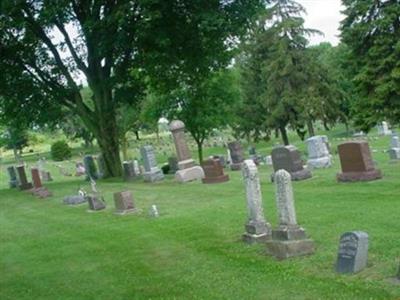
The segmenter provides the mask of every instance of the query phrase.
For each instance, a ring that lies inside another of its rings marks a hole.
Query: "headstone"
[[[19,186],[20,191],[21,190],[28,190],[33,188],[33,187],[32,183],[28,182],[27,179],[25,171],[25,166],[23,165],[21,165],[16,168],[17,170]]]
[[[77,163],[76,164],[76,172],[75,176],[81,176],[86,174],[86,171],[83,163],[79,162]]]
[[[225,168],[226,166],[226,160],[224,156],[222,155],[217,155],[213,156],[214,159],[218,159],[222,167]]]
[[[133,162],[133,168],[136,175],[136,176],[140,176],[141,175],[141,171],[138,160],[135,159]]]
[[[98,156],[97,157],[98,173],[98,178],[103,178],[104,176],[106,167],[104,158],[102,154]]]
[[[278,146],[273,149],[271,153],[272,161],[274,172],[276,172],[281,169],[285,170],[290,173],[291,179],[295,181],[307,179],[312,177],[311,171],[303,167],[303,162],[301,159],[300,153],[296,147],[292,145],[287,146]],[[274,173],[271,177],[271,181],[275,180],[274,179]]]
[[[391,130],[389,130],[388,122],[384,121],[376,127],[378,127],[378,134],[381,135],[390,135],[392,134]]]
[[[184,131],[185,127],[183,121],[176,120],[171,122],[170,127],[173,137],[178,159],[178,166],[179,170],[175,173],[175,177],[178,182],[187,182],[195,180],[204,178],[204,173],[202,168],[194,165],[194,161],[191,157],[191,154],[188,147],[185,139],[185,135]]]
[[[103,197],[96,194],[92,194],[87,196],[86,197],[89,207],[89,211],[98,211],[102,210],[106,208],[106,205]]]
[[[332,163],[331,160],[331,156],[327,147],[327,143],[325,139],[321,136],[313,136],[306,140],[308,148],[308,158],[307,165],[311,168],[325,168],[330,167]]]
[[[391,140],[391,147],[388,152],[389,154],[389,156],[393,163],[394,162],[400,160],[400,141],[398,136],[394,135],[392,135]]]
[[[306,237],[305,230],[297,224],[292,186],[290,173],[282,169],[277,171],[275,174],[276,192],[276,199],[278,212],[279,224],[278,228],[272,230],[272,240],[267,241],[267,249],[269,253],[279,259],[284,259],[295,256],[312,254],[314,251],[314,242]]]
[[[90,181],[90,178],[97,179],[98,179],[98,174],[97,169],[93,156],[90,155],[86,155],[84,158],[84,165],[86,173],[86,180]]]
[[[39,170],[36,168],[32,168],[31,171],[32,179],[34,188],[37,189],[41,188],[42,187],[41,178],[40,180]]]
[[[347,232],[342,235],[340,239],[336,269],[337,273],[355,273],[359,272],[365,268],[367,264],[368,252],[368,234],[364,232],[360,231],[355,231],[351,232]]]
[[[150,209],[149,212],[149,216],[152,217],[156,218],[159,217],[159,213],[156,205],[153,204]]]
[[[44,181],[48,182],[53,181],[51,174],[49,171],[42,170],[41,172],[40,170],[40,175],[43,181]]]
[[[157,163],[153,147],[149,145],[141,147],[141,154],[143,159],[145,172],[143,173],[143,177],[145,182],[153,182],[160,181],[164,179],[164,175],[162,171],[157,165]]]
[[[168,164],[170,169],[169,169],[171,174],[175,174],[178,169],[178,161],[176,157],[169,157],[168,160]]]
[[[224,171],[219,159],[211,158],[202,162],[202,166],[205,176],[202,180],[202,182],[206,184],[219,183],[229,181],[229,175],[224,175]]]
[[[17,187],[19,183],[17,177],[16,170],[14,166],[8,166],[7,169],[9,177],[9,187],[11,188],[15,188]]]
[[[255,164],[252,160],[245,160],[242,169],[242,173],[245,184],[248,214],[248,220],[245,225],[245,232],[243,235],[243,240],[248,243],[263,241],[267,240],[271,235],[271,225],[267,223],[264,216],[260,183],[258,172],[257,168]]]
[[[271,166],[273,165],[272,158],[272,157],[273,156],[269,155],[265,157],[265,161],[266,165]]]
[[[368,143],[365,141],[353,141],[343,143],[338,146],[338,150],[342,171],[342,173],[337,173],[337,180],[341,182],[368,181],[374,180],[382,178],[382,174],[380,170],[375,168],[371,155]]]
[[[64,197],[63,202],[64,204],[71,205],[76,205],[81,204],[87,201],[87,199],[82,195],[70,195],[72,196],[68,196]]]
[[[47,188],[43,187],[40,177],[39,170],[38,168],[33,168],[31,169],[31,173],[33,184],[33,189],[31,190],[34,195],[39,197],[40,198],[46,198],[50,196],[52,196],[52,194]]]
[[[242,166],[242,164],[244,160],[243,151],[241,146],[239,142],[238,141],[234,141],[227,144],[230,152],[231,162],[231,166],[230,164],[231,170],[240,170]]]
[[[133,200],[132,195],[132,193],[128,191],[123,191],[125,192],[120,192],[114,193],[114,201],[116,210],[115,214],[121,214],[121,215],[135,212],[136,210]]]
[[[132,161],[124,161],[123,164],[123,168],[124,176],[123,176],[125,181],[132,181],[136,179],[137,177],[137,175],[135,171],[134,164]]]

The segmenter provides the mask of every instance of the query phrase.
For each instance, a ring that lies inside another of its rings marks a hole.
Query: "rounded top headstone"
[[[185,124],[181,121],[179,120],[175,120],[171,122],[169,126],[170,130],[173,131],[185,128]]]
[[[287,182],[291,181],[291,177],[290,173],[283,169],[279,169],[281,170],[276,171],[275,176],[275,181],[278,182]]]

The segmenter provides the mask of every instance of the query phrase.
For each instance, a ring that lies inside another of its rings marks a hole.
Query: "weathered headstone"
[[[76,172],[75,176],[81,176],[86,174],[86,172],[84,164],[80,162],[77,162],[76,165]]]
[[[93,156],[90,155],[86,155],[84,158],[84,164],[86,175],[86,180],[90,180],[90,178],[97,179],[98,179],[98,174],[97,169]]]
[[[134,164],[132,161],[124,161],[123,164],[123,168],[124,176],[123,176],[125,181],[132,181],[136,179],[137,177],[137,175],[135,171]]]
[[[185,139],[185,135],[184,131],[185,127],[183,121],[176,120],[171,122],[170,127],[173,137],[178,159],[178,166],[179,170],[175,173],[175,177],[177,181],[182,182],[186,182],[204,178],[204,173],[202,168],[194,165],[194,161],[191,157],[191,154],[188,147]]]
[[[53,181],[51,174],[49,171],[42,170],[41,172],[40,170],[40,175],[43,181],[44,181],[48,182]]]
[[[145,182],[153,182],[160,181],[164,179],[164,175],[162,171],[157,165],[157,163],[153,147],[149,145],[145,146],[144,146],[140,149],[143,160],[145,172],[143,173],[143,177]]]
[[[102,210],[106,208],[106,205],[103,197],[96,194],[92,194],[87,196],[86,197],[89,207],[89,211],[97,211]]]
[[[31,190],[34,195],[39,197],[40,198],[46,198],[50,196],[52,196],[52,194],[47,188],[43,187],[40,176],[38,168],[33,168],[31,169],[31,173],[33,184],[33,189]]]
[[[391,135],[392,133],[390,129],[389,131],[389,127],[387,122],[385,121],[383,121],[380,125],[376,126],[378,127],[378,134],[381,135]]]
[[[257,168],[255,164],[252,160],[245,160],[242,169],[242,173],[245,184],[248,214],[248,220],[245,225],[245,232],[243,235],[243,240],[248,243],[263,241],[267,240],[271,235],[271,225],[267,223],[264,216],[260,183],[258,172]]]
[[[33,188],[33,187],[32,183],[28,182],[26,175],[25,169],[25,165],[21,165],[16,167],[17,170],[19,186],[18,186],[20,190],[28,190]]]
[[[306,140],[308,148],[308,158],[307,165],[311,168],[325,168],[330,167],[332,163],[331,160],[331,156],[327,147],[327,143],[325,139],[321,136],[313,136]]]
[[[340,273],[356,273],[362,270],[366,267],[367,263],[368,253],[368,234],[364,232],[360,231],[355,231],[351,232],[347,232],[342,235],[340,239],[337,262],[336,267],[336,271]]]
[[[159,213],[156,205],[153,204],[150,209],[149,212],[149,216],[152,217],[156,218],[159,217]]]
[[[243,151],[241,146],[239,142],[238,141],[235,141],[228,143],[228,146],[230,154],[231,160],[231,165],[230,163],[231,170],[240,170],[242,166],[242,164],[244,160]]]
[[[307,179],[312,177],[311,171],[303,167],[303,162],[301,158],[300,153],[296,147],[292,145],[287,146],[278,146],[273,149],[271,153],[272,161],[274,172],[276,172],[281,169],[285,170],[290,173],[291,179],[295,181]],[[274,178],[274,174],[272,174],[271,179],[273,182]]]
[[[125,192],[120,192],[114,193],[114,201],[116,210],[115,214],[121,214],[121,215],[135,212],[136,210],[133,200],[132,195],[132,193],[128,191],[123,191]]]
[[[393,163],[394,162],[400,160],[400,141],[398,136],[394,135],[392,135],[391,140],[391,147],[388,152],[389,154],[389,156]]]
[[[17,187],[19,183],[17,177],[16,170],[14,166],[8,166],[7,169],[9,177],[9,187],[11,188],[15,188]]]
[[[63,203],[69,205],[78,205],[83,203],[87,201],[87,199],[82,195],[73,195],[69,196],[65,196],[63,200]]]
[[[202,162],[202,167],[204,171],[205,176],[202,180],[203,183],[207,184],[216,183],[220,183],[224,182],[229,181],[229,175],[225,174],[222,166],[219,159],[210,158]]]
[[[341,182],[368,181],[374,180],[382,178],[382,174],[380,170],[375,168],[371,155],[371,153],[367,142],[363,141],[352,141],[343,143],[338,146],[338,151],[341,164],[342,172],[337,174],[337,180]]]
[[[177,158],[173,156],[174,157],[169,157],[168,159],[169,171],[171,174],[175,174],[179,169],[178,168],[178,162]]]
[[[133,165],[134,171],[136,175],[136,176],[140,176],[141,174],[141,168],[140,168],[138,160],[135,159],[133,162]]]
[[[314,251],[314,242],[306,237],[305,230],[297,224],[291,178],[291,174],[282,169],[277,171],[275,174],[276,192],[276,199],[278,212],[279,222],[278,228],[272,230],[272,240],[267,240],[267,251],[272,255],[279,259],[284,259],[295,256],[312,254]]]

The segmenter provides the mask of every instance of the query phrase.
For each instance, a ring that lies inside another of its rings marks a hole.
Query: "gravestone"
[[[313,136],[306,140],[307,145],[308,149],[308,158],[307,165],[311,168],[325,168],[330,167],[332,163],[331,160],[331,156],[328,149],[327,144],[327,140],[320,136]]]
[[[76,172],[75,176],[81,176],[86,174],[86,170],[84,164],[80,162],[77,162],[75,166],[76,166]]]
[[[53,181],[51,174],[49,171],[42,170],[41,172],[40,170],[40,175],[43,181],[44,181],[48,182]]]
[[[98,211],[102,210],[106,208],[106,205],[103,197],[96,194],[92,194],[85,197],[88,202],[89,207],[89,211]]]
[[[257,168],[255,164],[252,160],[245,160],[242,169],[242,173],[245,184],[248,214],[248,220],[245,225],[245,232],[242,237],[245,242],[250,243],[258,242],[267,240],[271,235],[271,225],[266,222],[264,215],[261,190],[259,177]]]
[[[84,164],[86,175],[86,180],[90,181],[90,178],[97,179],[98,179],[98,174],[97,169],[93,156],[89,155],[86,155],[84,158]]]
[[[342,173],[337,173],[337,180],[341,182],[369,181],[378,179],[382,178],[382,174],[380,170],[375,168],[371,155],[369,147],[367,141],[353,141],[343,143],[338,146],[338,150],[342,171]]]
[[[33,188],[33,187],[32,183],[28,182],[25,171],[25,166],[23,165],[17,166],[17,171],[19,186],[18,186],[20,190],[28,190]]]
[[[152,217],[156,218],[159,217],[159,213],[156,205],[153,204],[150,209],[149,212],[149,216]]]
[[[136,174],[133,161],[124,161],[123,164],[123,168],[124,176],[123,176],[125,181],[132,181],[138,178],[137,174]]]
[[[176,157],[169,157],[168,159],[169,171],[171,174],[175,174],[179,169],[178,168],[178,161]]]
[[[164,179],[164,174],[163,174],[161,169],[157,166],[157,163],[153,147],[149,145],[145,146],[144,146],[140,149],[143,160],[145,172],[143,173],[143,177],[145,182],[153,182],[160,181]]]
[[[114,201],[116,210],[115,213],[120,215],[137,212],[133,201],[132,194],[132,193],[128,191],[123,191],[125,192],[120,192],[114,193]]]
[[[304,180],[312,177],[311,171],[303,167],[303,162],[301,159],[300,153],[296,147],[292,145],[287,146],[278,146],[273,149],[271,153],[272,161],[274,172],[276,172],[281,169],[285,170],[290,173],[291,179],[295,181]],[[274,174],[271,175],[271,181],[275,180],[274,179]]]
[[[40,176],[38,168],[33,168],[31,169],[31,173],[33,184],[33,189],[31,190],[32,194],[39,197],[40,198],[46,198],[53,195],[52,194],[52,193],[47,190],[47,188],[43,187]]]
[[[337,273],[356,273],[362,270],[366,267],[367,263],[368,253],[368,234],[364,232],[360,231],[355,231],[351,232],[347,232],[342,235],[340,239],[336,269]]]
[[[234,141],[229,143],[228,142],[228,146],[231,159],[231,163],[230,166],[231,170],[235,171],[236,170],[240,170],[242,166],[242,164],[244,160],[243,151],[241,146],[239,142],[238,141]]]
[[[83,203],[87,201],[87,199],[82,195],[73,195],[69,196],[65,196],[63,200],[63,203],[67,205],[78,205]]]
[[[204,171],[205,176],[202,180],[202,182],[206,184],[219,183],[229,181],[229,175],[224,174],[223,168],[221,164],[219,159],[211,158],[208,159],[202,162],[202,167]]]
[[[386,121],[382,121],[384,122],[380,122],[382,123],[376,127],[378,127],[378,134],[381,135],[391,135],[392,133],[390,129],[389,131],[389,127],[387,122]]]
[[[223,168],[227,167],[226,166],[226,160],[224,156],[222,155],[214,155],[213,158],[219,160],[220,163]]]
[[[97,156],[98,175],[98,178],[103,178],[105,173],[106,166],[105,165],[105,161],[103,155],[98,155],[100,156]]]
[[[392,135],[391,140],[391,147],[388,152],[389,154],[389,156],[393,163],[394,162],[400,160],[400,141],[398,136],[394,135]]]
[[[178,166],[179,170],[175,174],[176,180],[182,183],[204,178],[204,173],[202,168],[194,165],[194,161],[191,157],[191,154],[185,139],[185,135],[184,131],[185,127],[183,122],[178,120],[170,122],[170,129],[172,133],[177,154],[178,160]]]
[[[272,239],[266,242],[268,253],[274,256],[278,259],[284,259],[295,256],[312,254],[314,251],[314,242],[306,237],[305,230],[297,224],[291,178],[290,173],[282,169],[277,171],[275,174],[276,194],[276,200],[278,212],[279,224],[277,228],[272,230]]]
[[[7,169],[9,177],[9,187],[11,188],[15,188],[17,187],[19,183],[17,177],[16,170],[14,166],[8,166]]]
[[[133,162],[134,171],[136,175],[136,176],[140,176],[141,175],[141,171],[138,160],[135,159]]]

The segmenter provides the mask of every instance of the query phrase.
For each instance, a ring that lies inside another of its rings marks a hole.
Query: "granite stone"
[[[337,273],[355,273],[359,272],[364,269],[367,265],[368,251],[368,234],[364,232],[360,231],[355,231],[351,232],[347,232],[342,235],[340,239],[336,269]]]

